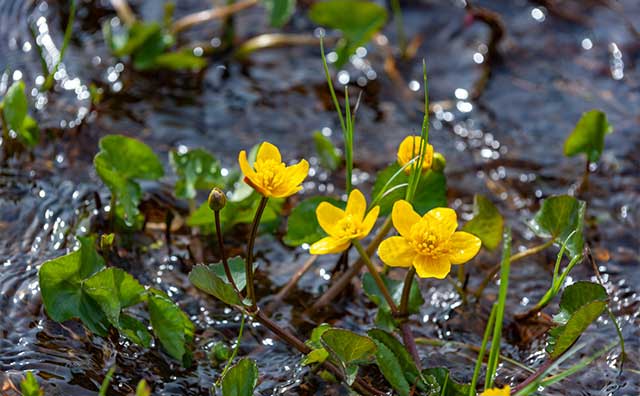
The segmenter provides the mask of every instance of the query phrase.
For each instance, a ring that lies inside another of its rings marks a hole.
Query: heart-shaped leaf
[[[564,154],[570,157],[582,153],[586,155],[589,162],[598,162],[604,148],[604,142],[605,136],[613,131],[613,129],[606,116],[602,111],[596,110],[592,110],[584,113],[578,122],[575,128],[565,141],[564,150]]]
[[[195,149],[185,153],[181,153],[177,151],[171,151],[169,156],[170,162],[178,177],[175,187],[175,193],[178,198],[191,199],[195,198],[198,190],[209,190],[216,186],[221,187],[225,184],[220,172],[220,164],[208,151],[201,149]]]
[[[230,368],[222,380],[222,396],[254,396],[254,390],[257,384],[259,374],[258,369],[254,361],[248,358],[244,358]]]
[[[533,231],[540,237],[553,239],[558,246],[562,245],[566,240],[566,250],[570,258],[572,258],[582,254],[584,243],[583,235],[584,219],[586,208],[586,203],[568,195],[552,196],[544,200],[540,209],[533,219],[528,223]],[[573,232],[573,236],[569,237]]]
[[[202,291],[215,297],[227,304],[232,305],[241,305],[242,303],[241,299],[233,287],[227,280],[224,271],[220,274],[220,269],[215,264],[210,266],[202,265],[197,265],[194,267],[189,275],[189,279],[193,285]],[[234,276],[234,282],[241,279]],[[246,281],[243,281],[243,287]]]
[[[492,251],[501,243],[504,220],[499,211],[492,202],[482,195],[476,194],[474,197],[474,215],[472,219],[464,225],[463,230],[476,236],[481,240],[484,247]]]
[[[195,329],[194,325],[189,318],[174,302],[169,299],[167,295],[158,290],[152,289],[148,299],[148,307],[150,320],[154,333],[167,353],[174,358],[181,361],[186,368],[191,365],[191,353],[190,346],[193,340]]]

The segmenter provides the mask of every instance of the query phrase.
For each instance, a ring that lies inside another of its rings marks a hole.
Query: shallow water
[[[37,284],[37,271],[42,262],[65,253],[74,243],[73,234],[87,232],[99,209],[95,194],[107,203],[108,193],[97,177],[91,162],[100,136],[121,132],[149,143],[166,163],[167,182],[145,184],[145,202],[158,211],[186,205],[171,199],[171,176],[166,153],[177,146],[204,147],[217,155],[228,168],[234,166],[235,153],[264,139],[281,146],[287,157],[314,156],[308,140],[314,130],[323,130],[339,143],[341,133],[322,76],[318,47],[273,49],[257,53],[241,64],[226,54],[215,56],[209,68],[199,75],[159,73],[137,74],[110,56],[102,40],[98,22],[114,16],[107,1],[83,1],[80,6],[72,40],[55,94],[34,96],[39,110],[34,114],[46,131],[32,158],[26,153],[0,167],[0,393],[14,395],[10,388],[26,370],[35,370],[48,395],[94,395],[109,366],[118,365],[109,395],[127,395],[142,377],[152,384],[156,395],[205,395],[220,371],[209,364],[205,352],[217,340],[235,341],[240,316],[192,288],[186,277],[194,261],[188,246],[204,246],[197,254],[212,262],[216,257],[205,239],[192,238],[188,230],[177,231],[170,255],[164,247],[121,251],[122,264],[143,283],[166,289],[197,324],[196,366],[185,370],[157,349],[143,350],[116,337],[102,338],[87,334],[78,322],[61,325],[46,319]],[[590,178],[587,237],[613,300],[612,307],[627,342],[627,369],[640,369],[639,225],[640,221],[640,121],[637,110],[640,106],[639,36],[626,25],[624,18],[639,25],[640,4],[632,0],[618,1],[623,10],[610,8],[597,1],[562,2],[570,20],[525,0],[507,2],[496,0],[477,3],[500,13],[508,34],[500,45],[502,59],[492,65],[489,83],[479,100],[466,99],[481,74],[489,30],[481,22],[465,23],[465,11],[454,1],[426,1],[405,3],[404,18],[408,37],[419,35],[424,40],[413,60],[396,64],[403,81],[391,79],[382,66],[388,46],[373,42],[345,68],[353,98],[363,88],[356,129],[358,181],[367,190],[377,170],[392,162],[396,146],[406,134],[420,131],[422,57],[427,58],[432,109],[430,142],[448,159],[449,203],[466,219],[470,217],[473,193],[480,192],[492,198],[513,228],[515,250],[535,243],[524,222],[536,210],[540,197],[575,191],[584,167],[582,159],[562,157],[562,143],[583,111],[598,107],[606,112],[616,131],[607,137],[605,154]],[[12,78],[22,76],[31,89],[42,72],[29,27],[36,27],[40,41],[60,45],[67,14],[58,2],[0,0],[0,51],[0,93]],[[261,374],[260,394],[341,394],[346,390],[325,383],[298,366],[299,357],[257,324],[250,325],[239,352],[257,359]],[[485,320],[497,289],[489,289],[480,305],[464,306],[448,282],[422,281],[426,304],[415,322],[417,335],[479,344]],[[619,348],[615,348],[592,366],[542,393],[553,395],[638,395],[640,378],[627,370],[618,376]],[[550,282],[554,250],[514,265],[507,312],[512,314],[537,301]],[[256,245],[260,266],[258,293],[264,295],[281,287],[308,256],[301,250],[290,250],[271,237],[262,237]],[[298,314],[326,288],[335,257],[322,257],[288,300],[275,309],[274,318],[284,326],[292,320],[303,333],[313,326]],[[375,312],[364,297],[345,296],[324,319],[337,326],[363,330],[372,324]],[[542,361],[543,339],[521,339],[534,329],[520,329],[508,318],[504,353],[533,367]],[[447,365],[458,380],[470,380],[474,357],[453,348],[420,347],[426,366]],[[604,315],[582,338],[584,357],[616,338],[615,329]],[[244,11],[237,19],[238,37],[249,37],[266,30],[261,10]],[[343,179],[316,168],[305,193],[341,191]],[[483,253],[469,265],[473,287],[498,258],[497,253]],[[87,86],[91,81],[108,89],[104,103],[88,118]],[[145,19],[158,18],[163,11],[154,1],[131,2]],[[523,379],[523,371],[504,364],[498,371],[501,383]],[[299,12],[286,30],[310,34],[314,28]],[[179,1],[178,16],[205,8],[209,1]],[[189,38],[217,37],[214,23],[187,33]],[[571,279],[595,279],[590,265],[576,266]],[[163,235],[150,230],[135,246],[146,246]],[[383,35],[394,44],[395,27],[390,22]]]

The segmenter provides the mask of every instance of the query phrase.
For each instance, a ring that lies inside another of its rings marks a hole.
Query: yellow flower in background
[[[255,162],[252,167],[248,162],[246,153],[243,149],[239,154],[238,161],[241,169],[244,175],[244,181],[265,197],[284,198],[294,194],[302,189],[301,184],[308,174],[309,166],[308,162],[303,159],[295,165],[289,166],[282,162],[281,155],[277,147],[272,144],[264,141],[260,146],[258,150]]]
[[[397,161],[400,166],[404,166],[415,157],[419,155],[422,142],[422,138],[419,136],[408,136],[400,143],[397,154]],[[430,169],[432,165],[434,152],[433,146],[427,143],[425,154],[422,166],[422,172]],[[405,169],[405,173],[409,174],[418,161],[417,159],[416,162],[406,168]]]
[[[392,219],[394,226],[400,235],[388,238],[379,245],[378,253],[382,261],[389,266],[398,267],[409,267],[414,266],[418,275],[423,278],[434,278],[443,279],[451,271],[451,264],[462,264],[472,259],[478,252],[481,246],[481,240],[474,235],[464,232],[456,231],[458,225],[455,211],[448,208],[436,208],[429,211],[422,217],[414,211],[410,203],[404,200],[399,200],[394,204],[392,212]]]
[[[480,396],[509,396],[511,391],[510,386],[508,386],[508,385],[501,389],[499,388],[492,388],[485,391],[480,394]]]
[[[367,203],[362,193],[355,188],[349,195],[345,211],[327,202],[320,203],[316,209],[316,214],[319,224],[328,236],[314,243],[310,248],[310,254],[325,254],[338,253],[347,249],[350,245],[353,239],[363,239],[369,234],[374,225],[379,213],[379,206],[374,207],[366,214]]]

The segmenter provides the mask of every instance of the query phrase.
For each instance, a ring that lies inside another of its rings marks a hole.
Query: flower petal
[[[306,160],[302,159],[301,161],[294,165],[285,168],[285,173],[288,183],[292,187],[298,187],[302,182],[308,175],[309,168],[309,164]]]
[[[481,240],[472,234],[465,232],[455,232],[449,240],[449,247],[450,253],[449,258],[452,264],[462,264],[472,259],[478,252],[481,246]]]
[[[424,218],[429,218],[437,220],[434,225],[440,238],[445,239],[449,238],[454,233],[458,226],[456,213],[453,209],[442,207],[438,208],[434,208],[425,214]]]
[[[350,240],[341,239],[330,237],[326,237],[322,239],[311,245],[310,249],[310,253],[316,255],[338,253],[342,252],[348,248],[350,244]]]
[[[380,207],[376,206],[370,210],[367,214],[362,224],[362,230],[360,234],[359,239],[365,238],[371,231],[379,215]]]
[[[345,211],[347,215],[351,214],[354,218],[361,222],[364,218],[367,204],[364,196],[358,189],[354,189],[350,194],[347,201],[347,205]]]
[[[425,255],[416,255],[413,261],[413,264],[419,277],[424,278],[433,278],[444,279],[449,273],[451,269],[451,264],[447,256],[441,256],[433,257]]]
[[[256,161],[263,161],[272,160],[278,163],[282,162],[281,155],[278,148],[274,145],[270,143],[265,141],[260,146],[257,153]]]
[[[410,267],[413,263],[414,258],[416,254],[415,250],[410,245],[405,238],[398,236],[392,236],[382,241],[378,249],[378,254],[380,258],[386,265],[396,267]]]
[[[316,216],[319,224],[324,231],[329,235],[333,234],[333,230],[336,225],[339,221],[345,217],[345,213],[342,209],[338,208],[331,204],[327,202],[321,202],[316,209]]]
[[[396,229],[402,236],[409,237],[410,231],[412,226],[420,221],[421,217],[414,211],[412,205],[408,202],[404,200],[400,200],[395,202],[392,211],[392,218],[393,224]]]

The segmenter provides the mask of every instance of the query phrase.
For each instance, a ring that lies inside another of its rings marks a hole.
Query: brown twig
[[[171,28],[171,32],[175,34],[192,27],[196,25],[219,19],[223,19],[233,14],[259,4],[258,0],[242,0],[235,3],[222,7],[218,7],[190,14],[183,17],[174,22]]]
[[[289,281],[274,297],[274,301],[282,301],[291,291],[297,284],[303,275],[311,268],[319,256],[314,255],[313,254],[293,276]]]
[[[136,18],[135,14],[130,7],[127,0],[111,0],[111,3],[117,14],[120,20],[127,26],[131,26],[136,22]]]

